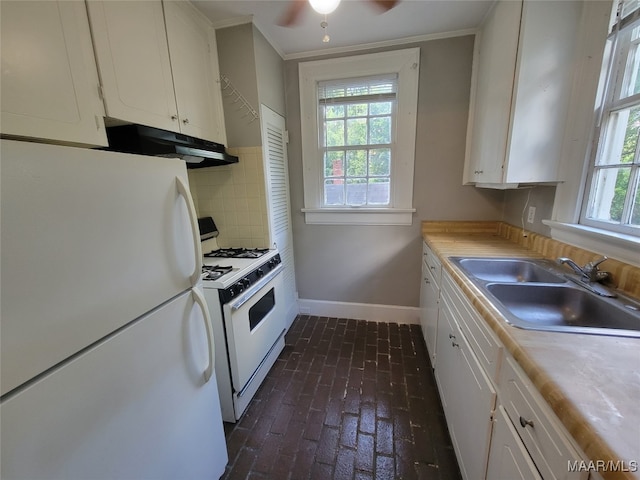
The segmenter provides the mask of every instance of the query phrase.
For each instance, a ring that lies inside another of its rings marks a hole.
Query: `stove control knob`
[[[247,278],[243,278],[240,282],[241,282],[242,286],[246,289],[251,285],[251,281]]]
[[[259,268],[256,270],[256,274],[258,278],[260,278],[264,276],[264,272],[262,268]]]
[[[234,297],[236,294],[235,288],[232,286],[227,289],[229,290],[227,290],[230,297]]]

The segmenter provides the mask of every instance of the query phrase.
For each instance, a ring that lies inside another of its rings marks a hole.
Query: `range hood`
[[[178,133],[151,127],[139,125],[124,125],[106,128],[109,145],[108,150],[129,153],[176,158],[180,158],[186,161],[188,168],[201,168],[224,165],[239,162],[238,157],[227,154],[224,145]]]

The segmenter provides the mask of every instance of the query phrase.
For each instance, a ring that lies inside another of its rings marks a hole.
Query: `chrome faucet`
[[[588,263],[583,267],[578,266],[574,261],[566,257],[561,257],[556,260],[560,264],[566,264],[578,274],[590,282],[601,282],[609,278],[610,274],[607,272],[600,271],[598,268],[599,265],[608,259],[608,257],[604,256],[602,258]]]
[[[610,278],[610,273],[598,270],[598,265],[607,260],[606,255],[596,261],[589,262],[583,267],[578,266],[574,261],[569,258],[563,257],[557,259],[558,264],[566,264],[579,275],[580,278],[574,278],[569,275],[565,275],[568,279],[581,286],[598,295],[606,297],[616,297],[617,294],[599,283],[604,281]]]

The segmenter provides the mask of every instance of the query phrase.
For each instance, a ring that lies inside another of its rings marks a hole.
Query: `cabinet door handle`
[[[475,169],[474,174],[482,174],[483,172],[483,170],[476,170]]]
[[[526,428],[526,426],[534,427],[534,422],[531,420],[527,420],[521,416],[519,417],[519,421],[522,427],[525,428]]]
[[[453,340],[455,340],[456,336],[452,334],[449,334],[449,338]]]
[[[430,282],[428,278],[426,277],[424,277],[425,284],[430,284]]]
[[[176,121],[178,119],[177,115],[171,115],[171,117],[170,117],[172,121]]]
[[[187,118],[183,119],[183,124],[189,124],[189,120],[190,119]]]

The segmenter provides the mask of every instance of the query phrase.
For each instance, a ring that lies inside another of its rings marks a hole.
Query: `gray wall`
[[[522,226],[524,215],[524,228],[546,236],[550,236],[550,229],[542,223],[542,219],[551,219],[556,190],[556,186],[536,186],[538,187],[506,191],[505,202],[504,221],[516,226]],[[530,206],[536,207],[535,216],[533,224],[527,222],[528,211]]]
[[[216,30],[216,37],[218,52],[220,73],[226,75],[235,87],[255,109],[259,111],[258,85],[255,58],[253,36],[253,25],[248,23],[242,25]],[[260,121],[251,121],[252,117],[246,114],[248,110],[240,108],[240,102],[236,102],[237,96],[229,96],[231,88],[222,91],[226,131],[227,135],[227,147],[249,147],[261,145]]]
[[[261,102],[284,117],[285,111],[283,60],[258,29],[250,23],[216,30],[216,36],[220,69],[220,73],[227,76],[237,91],[241,93],[259,115]],[[222,91],[228,147],[253,147],[262,145],[260,121],[249,114],[247,109],[242,107],[236,95],[229,95],[231,88]]]
[[[411,226],[342,226],[306,225],[301,210],[303,206],[303,191],[298,73],[298,60],[285,61],[286,116],[290,139],[288,151],[297,284],[299,297],[306,299],[407,306],[418,306],[421,262],[421,220],[502,220],[505,192],[462,186],[462,179],[474,36],[464,36],[405,45],[393,48],[421,47],[421,56],[414,189],[414,206],[417,210]]]

